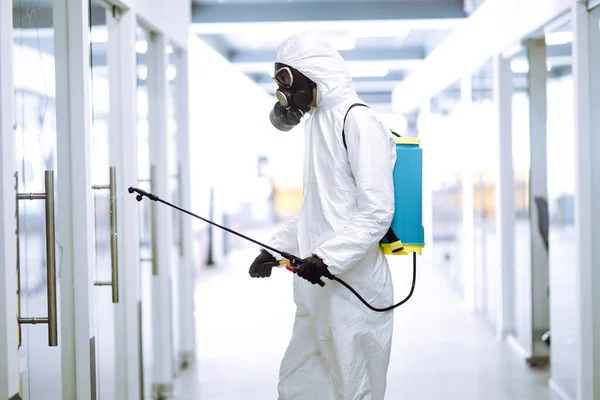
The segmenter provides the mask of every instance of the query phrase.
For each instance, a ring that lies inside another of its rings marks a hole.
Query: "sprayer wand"
[[[137,193],[136,198],[140,203],[144,196],[151,200],[162,203],[184,213],[192,216],[242,238],[280,255],[289,261],[292,267],[298,267],[304,260],[296,256],[281,251],[231,229],[221,225],[202,217],[182,208],[161,199],[153,193],[150,193],[138,188],[131,187],[127,190],[131,193]],[[322,280],[319,282],[320,286],[324,286],[325,284]]]
[[[162,203],[179,211],[199,219],[260,246],[265,249],[269,250],[280,255],[289,261],[291,266],[289,270],[295,273],[295,267],[298,267],[304,260],[298,257],[271,247],[236,231],[216,223],[191,212],[173,204],[163,200],[154,194],[138,188],[129,187],[128,191],[130,194],[137,193],[136,200],[140,202],[146,197],[151,200]],[[412,295],[414,291],[416,280],[416,253],[413,253],[413,277],[411,289],[409,295],[402,301],[394,305],[383,308],[378,308],[374,307],[367,302],[348,284],[339,278],[333,275],[328,276],[329,279],[337,281],[349,290],[364,304],[370,309],[377,312],[383,312],[392,310],[406,302]],[[317,283],[322,287],[326,284],[321,280]]]

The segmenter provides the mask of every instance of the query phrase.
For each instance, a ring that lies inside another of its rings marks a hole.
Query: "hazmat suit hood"
[[[348,68],[338,51],[332,47],[325,37],[317,33],[311,32],[303,32],[292,36],[287,39],[278,47],[276,61],[291,66],[313,81],[317,86],[317,97],[316,106],[326,108],[333,106],[351,96],[357,96],[356,91]]]

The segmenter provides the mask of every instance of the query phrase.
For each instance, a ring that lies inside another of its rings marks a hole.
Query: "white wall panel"
[[[12,127],[13,123],[13,67],[12,56],[13,52],[12,19],[12,11],[10,2],[0,1],[0,67],[0,267],[0,312],[0,398],[9,398],[17,393],[17,350],[15,345],[17,341],[16,322],[16,298],[15,294],[16,280],[16,273],[15,268],[4,268],[4,266],[16,266],[15,225],[15,198],[13,173],[14,169],[14,144]]]
[[[191,0],[120,0],[117,2],[127,8],[133,9],[140,18],[151,28],[162,33],[168,38],[173,41],[181,48],[187,48],[188,35],[188,31],[191,20]]]

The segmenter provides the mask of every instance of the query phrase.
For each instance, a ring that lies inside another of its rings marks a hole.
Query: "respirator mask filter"
[[[279,87],[276,93],[277,101],[270,113],[269,117],[271,122],[274,127],[281,131],[289,131],[299,124],[302,118],[310,109],[310,105],[313,100],[313,89],[316,88],[316,84],[299,72],[293,68],[280,63],[275,63],[275,74],[273,78]]]

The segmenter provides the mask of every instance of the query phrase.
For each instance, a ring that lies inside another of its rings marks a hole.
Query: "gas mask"
[[[310,109],[310,105],[313,100],[313,90],[317,85],[295,69],[280,63],[275,63],[275,74],[273,78],[278,85],[278,89],[276,95],[278,101],[274,106],[269,115],[270,120],[274,127],[282,131],[288,131],[298,125],[303,117]]]

